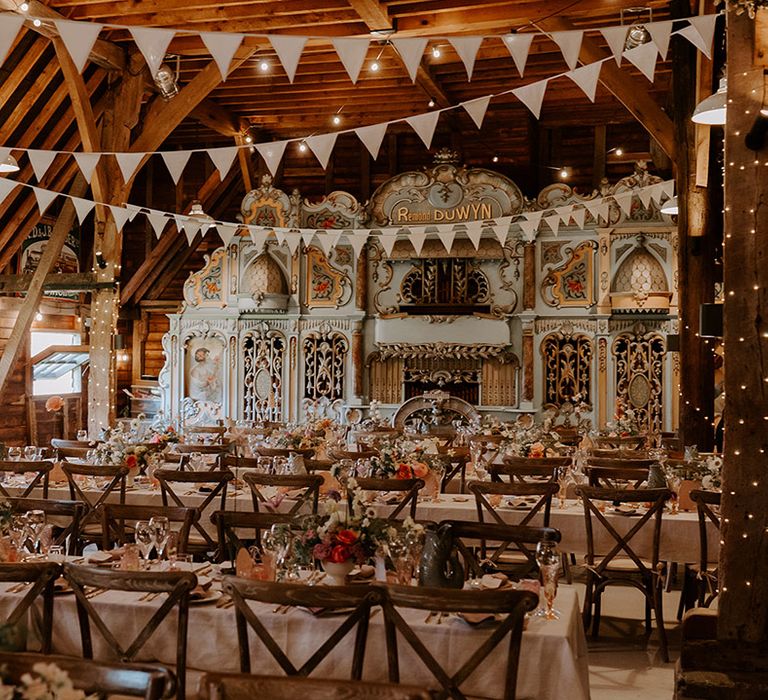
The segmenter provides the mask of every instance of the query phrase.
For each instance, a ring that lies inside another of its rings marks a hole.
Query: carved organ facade
[[[603,425],[613,417],[617,396],[632,406],[649,426],[667,430],[677,426],[677,356],[666,351],[666,335],[677,332],[676,228],[653,201],[636,198],[627,210],[606,197],[658,182],[639,163],[634,175],[582,198],[564,184],[553,184],[529,201],[510,179],[488,170],[462,168],[444,158],[430,169],[398,175],[381,186],[364,206],[347,193],[335,191],[316,204],[273,187],[269,178],[243,200],[241,213],[244,224],[318,230],[323,236],[284,234],[285,242],[258,229],[236,235],[228,246],[217,249],[185,284],[183,305],[164,340],[166,363],[161,376],[166,411],[183,422],[207,422],[213,419],[296,421],[323,404],[359,421],[373,399],[392,416],[405,401],[418,399],[426,392],[439,392],[501,418],[563,406],[578,397],[589,405],[592,424]],[[572,211],[568,205],[590,203],[579,223],[566,213],[555,230],[542,222],[536,234],[525,235],[514,219],[529,212]],[[378,227],[397,227],[397,235],[380,231]]]

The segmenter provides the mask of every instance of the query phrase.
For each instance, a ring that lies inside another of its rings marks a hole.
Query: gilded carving
[[[646,333],[640,324],[636,333],[625,333],[617,337],[613,343],[612,352],[615,358],[616,395],[618,400],[623,400],[634,407],[639,423],[649,432],[656,432],[661,430],[663,414],[663,369],[665,354],[663,337],[652,332]]]
[[[315,400],[323,398],[331,400],[344,399],[344,382],[346,361],[348,350],[348,344],[346,339],[341,333],[313,333],[305,338],[302,345],[304,358],[304,398]]]
[[[568,307],[588,307],[595,304],[593,275],[595,242],[591,241],[584,241],[574,248],[565,248],[565,252],[569,255],[565,263],[558,267],[549,271],[542,282],[541,290],[543,299],[546,304],[555,308]]]
[[[573,335],[569,332],[562,334],[552,334],[544,338],[541,345],[541,350],[544,366],[544,405],[558,407],[567,402],[573,401],[576,395],[589,403],[591,399],[591,371],[593,352],[592,340],[584,335]]]
[[[241,344],[243,367],[243,416],[246,420],[259,421],[279,421],[283,419],[283,372],[285,348],[285,338],[283,334],[269,327],[266,323],[261,322],[257,328],[243,336]]]
[[[426,343],[422,344],[400,343],[378,344],[380,359],[386,359],[390,357],[396,357],[404,359],[417,358],[466,359],[497,359],[503,363],[518,363],[517,358],[508,345],[495,345],[485,344],[469,345],[446,343]]]
[[[345,302],[344,297],[349,295],[344,292],[351,292],[351,285],[348,276],[331,265],[322,251],[314,246],[309,246],[306,250],[306,266],[305,303],[309,308],[318,307],[332,307],[337,308]]]

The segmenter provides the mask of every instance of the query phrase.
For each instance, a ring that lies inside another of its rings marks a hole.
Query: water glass
[[[188,466],[191,471],[199,471],[203,470],[205,463],[202,453],[198,452],[193,452],[189,454]]]
[[[88,434],[87,430],[82,429],[77,431],[76,435],[76,439],[81,442],[89,441],[88,440]]]
[[[47,556],[47,560],[53,562],[60,563],[64,561],[65,557],[64,547],[60,545],[51,545],[48,549]]]
[[[154,545],[159,559],[163,559],[170,532],[170,526],[168,518],[164,516],[153,516],[149,521],[149,526],[152,532],[154,540]]]
[[[536,550],[536,560],[539,567],[540,579],[546,607],[537,611],[535,614],[549,620],[555,620],[560,618],[560,612],[554,609],[554,602],[556,597],[560,566],[560,557],[554,542],[545,540],[538,543]]]
[[[29,445],[24,448],[24,459],[27,461],[35,461],[38,451],[38,447]]]
[[[14,461],[19,461],[21,457],[22,451],[21,453],[21,448],[17,447],[9,447],[7,452],[9,460]]]
[[[149,556],[155,545],[155,540],[153,531],[148,521],[137,521],[135,528],[135,540],[147,568],[149,565]]]
[[[28,530],[33,542],[33,552],[38,552],[40,547],[40,542],[41,536],[46,525],[46,515],[44,511],[40,510],[31,510],[26,513],[26,521]]]

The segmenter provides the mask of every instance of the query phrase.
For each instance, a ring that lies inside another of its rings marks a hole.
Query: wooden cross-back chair
[[[268,530],[275,524],[286,524],[299,526],[297,520],[293,515],[258,512],[254,513],[237,511],[215,511],[211,516],[212,523],[216,526],[217,532],[218,547],[216,552],[215,561],[219,563],[226,561],[234,561],[240,549],[247,549],[252,545],[261,546],[261,538],[262,532]],[[244,537],[244,531],[253,530],[253,537]]]
[[[187,550],[204,555],[217,549],[218,544],[203,527],[205,512],[210,507],[220,510],[225,510],[228,484],[234,479],[233,473],[227,469],[200,472],[160,469],[154,475],[160,485],[163,506],[173,505],[184,508],[193,508],[197,513],[197,518],[193,525],[194,532],[190,534]],[[184,499],[189,497],[186,492],[193,487],[198,498],[203,497],[202,502],[194,503]],[[210,489],[205,495],[199,491],[200,487]],[[214,503],[218,497],[218,505]]]
[[[643,459],[644,460],[649,459],[648,451],[644,450],[634,450],[607,448],[594,448],[589,451],[589,459],[596,459],[631,460]]]
[[[113,664],[81,659],[67,656],[31,653],[0,653],[0,667],[4,667],[6,680],[14,684],[19,684],[24,674],[34,674],[33,668],[37,663],[54,664],[60,669],[66,672],[76,689],[99,698],[107,698],[113,696],[124,696],[142,698],[146,700],[161,700],[171,697],[175,691],[176,681],[174,674],[167,668],[158,664]]]
[[[117,544],[121,546],[128,542],[134,541],[134,529],[126,524],[162,516],[168,518],[169,524],[177,524],[179,528],[170,528],[178,534],[177,552],[183,554],[187,552],[189,537],[191,529],[198,519],[198,513],[195,508],[182,507],[130,504],[115,504],[107,503],[102,506],[102,531],[103,535],[102,550],[107,551]]]
[[[290,497],[295,501],[287,512],[290,515],[295,515],[302,511],[316,514],[318,510],[320,488],[323,483],[323,478],[318,475],[307,474],[289,475],[276,475],[248,472],[243,475],[243,480],[249,487],[251,491],[254,512],[259,512],[263,510],[273,513],[279,512],[279,503],[265,494],[264,489],[271,487],[300,492]]]
[[[88,440],[74,440],[55,438],[51,438],[50,444],[53,449],[70,448],[86,449],[91,449],[95,447],[96,443]]]
[[[574,447],[578,445],[583,438],[581,430],[573,427],[556,426],[552,429],[558,436],[559,442],[565,445]]]
[[[380,453],[376,450],[351,450],[333,449],[329,451],[329,457],[336,462],[343,460],[350,460],[355,461],[359,459],[371,459]]]
[[[488,469],[492,481],[503,482],[505,477],[507,482],[519,481],[524,482],[532,480],[540,480],[544,479],[555,480],[557,475],[557,470],[571,465],[572,461],[571,457],[559,457],[539,458],[504,456],[502,465],[494,464],[490,465]]]
[[[514,513],[517,518],[514,524],[520,526],[529,526],[540,514],[542,527],[549,527],[552,497],[559,491],[559,485],[555,482],[525,483],[500,483],[477,481],[469,481],[468,488],[475,498],[478,520],[482,524],[488,517],[490,522],[502,525],[510,525],[491,502],[495,496],[502,499],[512,497],[537,499],[520,510],[509,510],[510,516]],[[526,542],[503,541],[491,549],[483,539],[480,548],[480,554],[483,559],[487,559],[500,570],[508,569],[514,572],[524,573],[535,568],[535,545],[532,549]]]
[[[617,466],[601,466],[589,464],[584,469],[590,486],[610,488],[624,488],[630,485],[634,488],[641,488],[648,479],[650,469],[646,466],[626,466],[619,464],[625,460],[619,460]],[[610,461],[616,463],[615,459]]]
[[[467,444],[471,456],[479,450],[480,460],[486,464],[491,464],[499,454],[502,445],[508,438],[499,434],[486,435],[482,434],[475,434],[467,437]]]
[[[383,607],[390,683],[399,683],[398,633],[427,668],[441,687],[439,697],[449,697],[460,700],[468,698],[461,688],[501,642],[508,636],[510,642],[507,650],[503,694],[496,696],[508,700],[515,698],[520,649],[525,614],[537,606],[539,596],[529,591],[518,590],[484,591],[438,589],[404,586],[389,586],[385,589]],[[406,621],[400,612],[402,608],[433,611],[440,613],[483,613],[505,616],[492,629],[486,638],[468,657],[461,667],[452,675],[430,651],[414,627]]]
[[[13,461],[1,460],[0,465],[0,494],[5,498],[10,498],[11,496],[2,483],[7,477],[20,476],[31,479],[26,485],[20,496],[25,498],[31,495],[35,489],[41,489],[43,499],[48,498],[49,480],[50,473],[53,468],[53,462],[47,461]]]
[[[601,611],[601,597],[607,586],[616,583],[625,583],[634,587],[644,594],[646,603],[646,633],[651,634],[651,609],[655,616],[659,634],[662,659],[668,661],[667,639],[663,619],[662,597],[664,564],[659,561],[659,552],[662,516],[666,502],[672,495],[668,489],[620,489],[579,486],[576,491],[583,504],[587,541],[586,571],[587,578],[583,612],[585,630],[589,629],[591,621],[593,636],[598,637]],[[630,504],[640,508],[650,502],[650,507],[639,515],[625,534],[621,534],[600,509],[600,501],[616,504]],[[633,540],[646,527],[653,527],[651,557],[644,557],[637,553]],[[610,545],[597,548],[598,535],[607,535]]]
[[[382,590],[374,586],[315,586],[247,580],[235,577],[224,577],[224,589],[231,597],[234,604],[240,654],[240,670],[244,673],[251,672],[251,660],[248,630],[252,630],[285,673],[290,676],[308,676],[334,649],[347,635],[355,631],[354,651],[351,658],[350,679],[361,680],[371,607],[381,604]],[[297,667],[288,657],[276,639],[270,633],[250,605],[249,600],[276,605],[294,606],[338,611],[341,623],[329,637],[322,643],[302,665]],[[353,609],[348,613],[341,613],[347,609]]]
[[[307,473],[310,474],[326,471],[330,472],[332,468],[338,461],[331,459],[310,459],[304,458],[304,467]]]
[[[686,565],[685,573],[678,611],[678,619],[681,619],[688,600],[695,597],[697,607],[709,607],[718,594],[718,562],[710,560],[708,553],[709,543],[708,525],[713,525],[719,533],[721,522],[719,510],[721,503],[721,492],[694,490],[690,492],[690,498],[696,503],[699,531],[699,563],[693,567]]]
[[[434,700],[434,696],[426,690],[412,686],[349,680],[336,680],[299,677],[281,677],[244,674],[218,674],[208,673],[202,678],[200,686],[200,700],[237,700],[260,697],[272,700],[294,700],[298,698],[312,698],[312,700],[335,700],[350,699],[361,700]]]
[[[470,460],[469,448],[464,446],[456,446],[446,445],[444,446],[438,446],[437,450],[445,467],[445,471],[441,480],[441,492],[446,492],[449,484],[453,480],[458,477],[460,485],[460,492],[465,494],[466,486],[466,468],[467,464]]]
[[[62,463],[62,468],[68,483],[71,500],[76,500],[84,504],[85,510],[80,523],[82,535],[101,535],[101,531],[97,528],[101,518],[101,509],[111,495],[118,494],[119,503],[125,503],[126,485],[126,479],[129,471],[126,467],[110,465],[86,465],[67,463]],[[110,479],[105,487],[97,492],[89,491],[81,486],[78,479],[92,479],[94,478]]]
[[[596,446],[600,448],[622,448],[627,450],[640,449],[645,445],[646,439],[646,435],[639,435],[635,436],[601,436],[595,437],[593,441]]]
[[[95,449],[92,447],[58,447],[55,451],[57,458],[64,461],[79,460],[85,460],[87,457],[90,450]]]
[[[132,662],[142,648],[173,610],[177,609],[176,652],[177,698],[184,698],[186,665],[189,594],[197,586],[197,576],[191,572],[169,572],[125,571],[86,566],[81,566],[65,563],[64,575],[76,598],[83,657],[93,659],[93,644],[91,630],[91,622],[95,626],[112,654],[121,661]],[[89,598],[89,593],[96,589],[111,590],[138,593],[155,593],[166,597],[133,640],[125,644],[124,630],[111,629]]]
[[[204,456],[209,462],[208,468],[211,470],[221,468],[223,458],[231,452],[231,444],[215,444],[211,445],[190,443],[176,443],[174,446],[174,452],[184,457],[180,461],[180,468],[185,468],[188,463],[190,455],[194,453],[198,453]],[[166,457],[167,460],[173,453],[169,453]]]
[[[385,494],[389,494],[394,497],[399,495],[399,499],[396,503],[390,504],[396,507],[387,515],[386,519],[392,521],[409,516],[415,520],[419,493],[426,483],[420,478],[405,479],[389,478],[364,478],[360,477],[356,479],[358,487],[364,491],[375,491]],[[351,507],[353,492],[348,492],[348,499]],[[407,507],[408,511],[404,513]]]
[[[211,438],[211,444],[216,444],[223,445],[227,428],[224,426],[195,426],[185,428],[185,434],[191,436],[204,438],[209,437]]]
[[[315,454],[316,450],[313,448],[278,448],[262,446],[258,446],[256,449],[257,454],[261,456],[273,458],[278,457],[288,458],[293,454],[299,455],[305,458],[312,458]]]
[[[12,626],[25,623],[28,616],[37,614],[34,604],[39,596],[42,600],[42,617],[39,621],[41,645],[43,654],[49,654],[51,650],[53,622],[53,600],[54,584],[61,571],[61,565],[51,562],[16,562],[14,563],[0,563],[0,582],[21,584],[28,583],[32,585],[23,591],[23,596],[3,621],[5,625]]]
[[[80,551],[80,539],[81,525],[85,507],[81,501],[65,500],[20,498],[7,499],[15,513],[23,513],[33,510],[42,510],[46,515],[46,523],[54,525],[52,545],[63,546],[69,555],[77,555]]]
[[[390,442],[402,434],[402,430],[394,427],[381,426],[374,430],[366,431],[356,431],[352,433],[356,448],[360,451],[374,451],[378,452],[379,445]]]

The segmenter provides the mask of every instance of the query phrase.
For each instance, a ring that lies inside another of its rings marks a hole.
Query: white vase
[[[326,560],[322,564],[331,585],[343,586],[346,585],[346,577],[351,572],[355,565],[353,561],[349,560],[342,562],[333,562]]]

